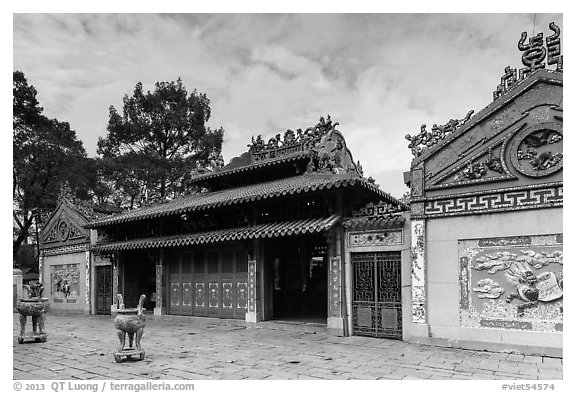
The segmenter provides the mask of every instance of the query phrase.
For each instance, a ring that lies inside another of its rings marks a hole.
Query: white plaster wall
[[[84,251],[74,253],[49,256],[44,256],[43,271],[42,273],[44,289],[43,296],[49,298],[51,302],[50,306],[51,310],[60,311],[81,312],[90,313],[89,306],[86,302],[86,252]],[[58,265],[66,265],[69,264],[78,264],[80,274],[79,281],[79,291],[76,303],[55,303],[52,291],[51,273],[52,269],[51,266]]]
[[[426,220],[426,266],[428,323],[431,337],[444,338],[452,340],[467,340],[514,345],[562,348],[562,333],[542,333],[517,330],[460,328],[459,306],[460,290],[458,248],[458,240],[497,237],[563,233],[563,208],[550,208],[550,209],[534,210],[496,214],[488,214]]]

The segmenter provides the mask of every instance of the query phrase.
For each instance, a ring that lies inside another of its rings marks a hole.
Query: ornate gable
[[[511,91],[512,99],[507,102],[496,102],[479,113],[477,119],[461,130],[446,143],[440,146],[422,160],[426,173],[424,190],[472,186],[495,182],[532,183],[536,181],[560,181],[563,162],[563,124],[562,97],[562,78],[557,75],[549,76],[545,70],[532,75],[525,86],[519,85],[519,91]]]
[[[561,206],[563,190],[563,72],[559,38],[559,28],[551,22],[550,28],[554,34],[547,38],[545,48],[542,32],[525,43],[527,34],[523,34],[517,47],[523,52],[522,61],[525,67],[518,70],[507,67],[491,103],[474,115],[470,112],[461,120],[451,120],[444,126],[433,126],[429,132],[424,124],[415,136],[407,135],[414,158],[411,166],[412,210],[414,215],[474,214],[481,211],[494,211]],[[552,70],[546,69],[544,62],[548,53],[548,64],[556,67]]]
[[[88,222],[79,212],[77,208],[69,202],[64,200],[59,205],[41,231],[41,242],[43,250],[59,247],[75,245],[87,243],[90,241],[89,234],[89,230],[82,227]]]

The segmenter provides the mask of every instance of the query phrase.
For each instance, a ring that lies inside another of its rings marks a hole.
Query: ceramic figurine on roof
[[[522,57],[522,62],[525,67],[518,70],[509,66],[505,67],[505,72],[501,79],[501,83],[497,87],[493,94],[494,101],[522,81],[530,74],[540,69],[545,69],[545,60],[547,56],[547,66],[556,65],[556,72],[563,72],[563,57],[561,54],[560,29],[554,22],[550,22],[549,27],[554,33],[546,38],[546,46],[544,46],[543,33],[541,32],[530,38],[526,45],[527,32],[523,32],[518,43],[518,49],[523,52]]]
[[[451,119],[444,125],[439,126],[435,124],[433,126],[431,132],[426,131],[426,125],[422,124],[420,133],[412,136],[408,133],[405,137],[410,143],[408,147],[410,148],[414,156],[420,156],[426,149],[435,145],[457,129],[464,125],[470,118],[475,111],[470,110],[462,120]]]
[[[212,152],[209,157],[210,162],[209,166],[211,170],[218,170],[224,167],[224,160],[222,154],[217,154],[216,152]]]
[[[286,130],[283,135],[279,133],[270,139],[265,144],[260,134],[256,138],[252,137],[252,141],[249,146],[249,152],[253,153],[255,160],[260,160],[268,158],[274,158],[281,155],[293,152],[293,149],[275,151],[280,148],[286,148],[300,146],[304,149],[309,148],[311,144],[335,128],[339,123],[333,124],[329,114],[326,118],[320,117],[319,122],[314,126],[308,127],[304,132],[300,127],[295,132],[290,129]],[[268,154],[265,153],[274,151]]]

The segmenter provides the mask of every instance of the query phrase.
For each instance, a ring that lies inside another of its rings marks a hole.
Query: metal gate
[[[96,266],[96,295],[96,305],[95,310],[96,314],[110,314],[111,310],[112,300],[112,266]]]
[[[374,252],[372,253],[352,253],[353,277],[353,333],[357,335],[402,339],[402,313],[401,290],[401,252]]]

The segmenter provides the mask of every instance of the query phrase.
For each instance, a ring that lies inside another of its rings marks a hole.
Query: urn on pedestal
[[[118,350],[114,354],[114,358],[116,362],[120,362],[123,358],[130,359],[134,356],[138,356],[140,360],[144,360],[145,352],[140,343],[146,323],[144,312],[143,303],[146,298],[145,294],[141,294],[137,308],[132,308],[128,309],[124,307],[123,296],[119,294],[117,297],[118,304],[117,309],[117,314],[114,320],[114,323],[120,343]],[[129,340],[128,347],[126,349],[126,334]]]
[[[49,310],[50,306],[48,298],[42,298],[43,286],[39,283],[26,285],[22,286],[27,290],[28,298],[19,298],[16,308],[20,315],[20,335],[17,337],[19,345],[25,342],[45,342],[47,338],[47,334],[44,332],[45,320],[45,315]],[[30,316],[32,320],[32,332],[26,332],[27,316]]]

